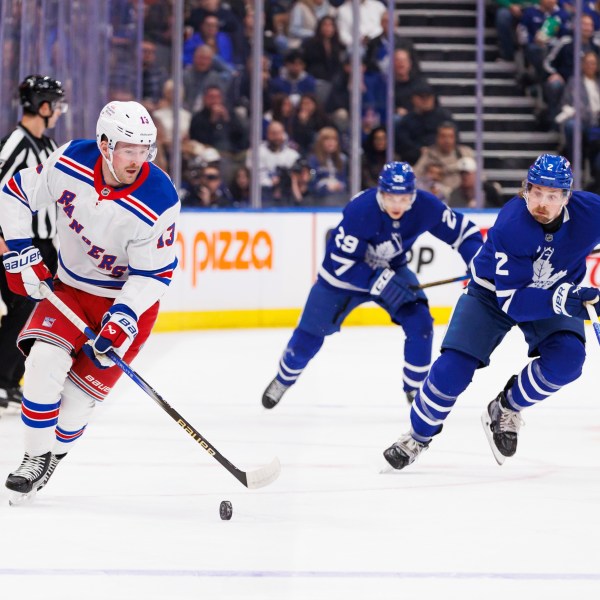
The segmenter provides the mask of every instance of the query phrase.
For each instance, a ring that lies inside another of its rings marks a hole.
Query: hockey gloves
[[[598,301],[600,298],[600,290],[594,287],[582,287],[567,283],[563,283],[554,291],[552,299],[553,309],[555,313],[587,320],[588,315],[585,304],[594,304],[597,314],[600,310],[600,304]]]
[[[84,352],[94,363],[98,367],[102,369],[112,367],[115,363],[105,354],[112,349],[119,357],[123,357],[131,345],[138,332],[137,317],[131,309],[123,304],[116,304],[103,316],[101,329],[96,338],[86,343],[82,348]]]
[[[382,270],[371,287],[370,293],[388,310],[393,313],[402,305],[409,302],[415,301],[417,297],[416,293],[410,287],[407,281],[390,269],[387,268]]]
[[[11,241],[6,241],[11,250],[3,255],[3,263],[6,274],[7,283],[9,288],[14,294],[26,296],[36,301],[41,301],[43,298],[40,291],[41,284],[45,283],[53,290],[52,280],[53,276],[47,267],[43,262],[39,249],[31,245],[20,250],[11,248]]]

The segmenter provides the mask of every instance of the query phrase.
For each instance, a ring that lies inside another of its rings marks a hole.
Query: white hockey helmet
[[[133,144],[148,145],[150,150],[147,161],[152,162],[156,156],[157,150],[156,146],[157,130],[149,113],[142,105],[134,101],[111,101],[102,110],[97,121],[96,132],[97,144],[99,148],[103,135],[107,138],[110,157],[109,163],[112,168],[112,154],[118,141]]]

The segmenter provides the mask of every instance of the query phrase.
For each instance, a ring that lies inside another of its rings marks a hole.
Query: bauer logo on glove
[[[123,304],[116,304],[103,316],[102,327],[96,338],[86,343],[83,347],[83,351],[94,363],[98,367],[102,369],[111,367],[115,364],[108,355],[110,350],[114,351],[119,357],[123,357],[133,342],[138,332],[137,317],[131,309]]]
[[[29,297],[35,301],[39,301],[43,299],[40,290],[41,283],[45,283],[53,290],[52,274],[43,262],[39,249],[31,245],[19,251],[15,249],[3,255],[3,263],[6,273],[7,284],[10,290],[15,294]],[[7,241],[9,248],[11,248],[11,241]]]

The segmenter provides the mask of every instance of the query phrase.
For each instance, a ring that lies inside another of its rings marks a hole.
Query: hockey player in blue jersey
[[[401,326],[405,333],[403,385],[408,401],[412,401],[428,371],[431,359],[433,323],[425,294],[417,288],[419,281],[407,265],[407,254],[419,236],[427,231],[457,249],[467,266],[481,245],[482,237],[477,227],[460,213],[455,213],[432,194],[416,190],[414,172],[406,162],[392,162],[385,165],[380,174],[377,187],[361,192],[350,201],[343,211],[343,218],[330,237],[316,283],[312,287],[300,320],[280,360],[278,374],[263,393],[262,405],[270,410],[280,401],[283,395],[296,381],[309,362],[321,348],[325,337],[339,331],[346,316],[359,305],[368,301],[374,301],[389,313],[393,322]]]
[[[579,286],[586,272],[586,257],[600,241],[600,197],[591,193],[572,190],[573,176],[569,162],[562,156],[545,154],[540,156],[529,169],[522,193],[509,201],[502,209],[484,244],[472,262],[472,279],[465,294],[459,299],[442,345],[442,353],[433,365],[411,408],[411,429],[383,453],[391,467],[401,469],[412,463],[441,429],[457,398],[469,385],[476,369],[489,365],[490,356],[509,330],[517,325],[524,334],[532,360],[516,375],[510,378],[504,389],[489,403],[482,416],[482,423],[496,461],[500,464],[516,453],[522,410],[540,403],[580,376],[585,357],[584,320],[587,314],[586,303],[600,310],[598,288]]]

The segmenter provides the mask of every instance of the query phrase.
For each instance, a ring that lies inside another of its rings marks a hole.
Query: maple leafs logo
[[[533,262],[533,273],[532,282],[528,287],[544,289],[549,289],[568,272],[566,270],[562,270],[553,275],[554,269],[550,260],[555,250],[554,248],[549,247],[545,247],[538,258]],[[538,247],[538,251],[542,250]]]
[[[372,269],[383,268],[388,268],[392,259],[402,253],[403,249],[401,236],[397,233],[392,233],[391,239],[376,245],[377,246],[368,245],[365,257],[365,261]]]

